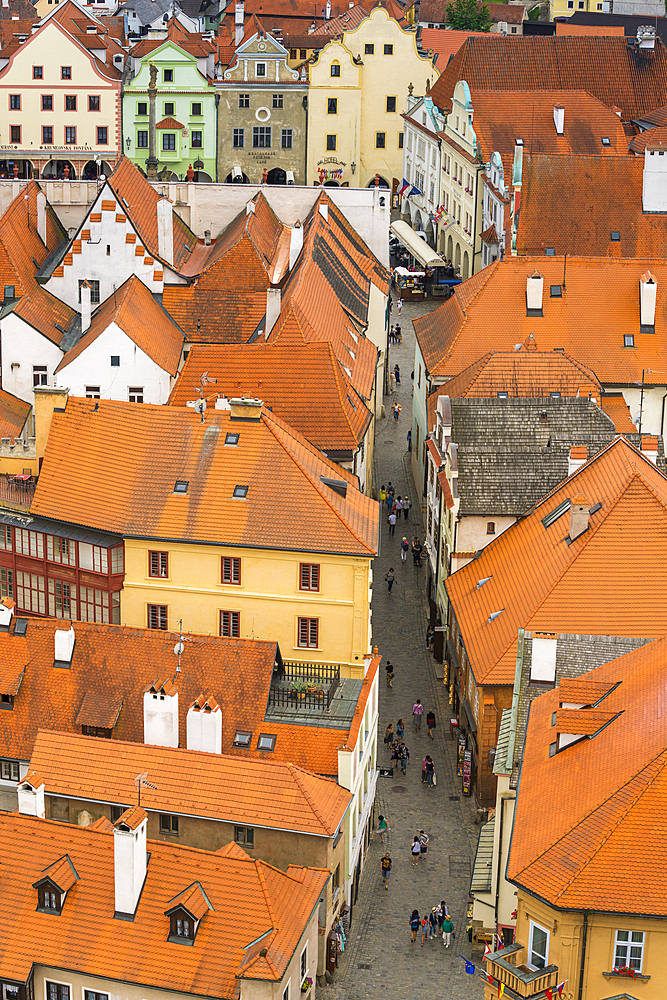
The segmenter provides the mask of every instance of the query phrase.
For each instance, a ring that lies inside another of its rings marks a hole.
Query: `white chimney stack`
[[[543,300],[543,278],[539,274],[535,273],[527,278],[526,293],[526,298],[527,310],[532,310],[541,311]]]
[[[590,507],[588,499],[580,495],[573,498],[571,502],[570,513],[570,527],[569,536],[571,541],[575,540],[588,530],[589,522],[589,513]]]
[[[71,625],[68,630],[60,629],[56,629],[54,635],[54,658],[56,666],[69,668],[72,660],[75,642],[75,632]]]
[[[167,198],[163,197],[158,201],[157,206],[158,246],[158,254],[161,259],[171,265],[173,265],[173,203]]]
[[[0,631],[9,631],[9,630],[16,605],[12,598],[6,597],[0,600]]]
[[[187,734],[187,749],[192,750],[218,754],[222,754],[222,711],[213,697],[206,699],[201,694],[188,711],[186,724]]]
[[[303,244],[303,228],[299,220],[297,220],[291,230],[290,235],[290,250],[289,269],[292,270],[301,251]]]
[[[46,216],[46,196],[41,190],[37,195],[36,201],[37,213],[37,232],[42,242],[46,247],[47,241]]]
[[[657,290],[657,282],[649,270],[640,277],[640,322],[641,326],[655,327],[655,317]]]
[[[645,158],[643,176],[643,188],[642,201],[643,211],[649,213],[667,213],[667,148],[652,147],[648,144],[645,150]]]
[[[242,41],[244,33],[244,0],[236,0],[235,9],[235,46],[238,47]]]
[[[568,459],[568,478],[575,471],[586,463],[587,459],[587,446],[572,446],[570,450],[570,455]]]
[[[81,329],[82,335],[86,333],[90,327],[91,323],[92,310],[91,299],[91,288],[89,282],[85,278],[80,287],[81,297]]]
[[[178,691],[170,679],[163,681],[158,680],[144,691],[144,743],[149,745],[162,746],[177,748],[179,744],[179,720]]]
[[[657,465],[658,449],[658,438],[655,436],[641,436],[641,447],[640,449],[643,456],[653,464]]]
[[[35,771],[30,771],[26,776],[17,786],[19,813],[26,816],[32,816],[43,819],[45,818],[45,787],[43,779],[37,775]]]
[[[114,863],[115,907],[116,915],[129,917],[134,916],[144,883],[147,869],[146,844],[147,813],[139,806],[134,806],[124,812],[114,825]]]
[[[267,294],[266,316],[265,335],[265,339],[267,339],[280,315],[281,307],[281,289],[278,287],[267,287]]]
[[[555,105],[553,110],[554,122],[557,135],[562,136],[564,135],[564,119],[565,109],[559,105]]]

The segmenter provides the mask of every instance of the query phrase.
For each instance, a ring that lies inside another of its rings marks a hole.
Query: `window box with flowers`
[[[310,977],[305,977],[301,985],[301,994],[307,994],[313,986],[313,979]]]
[[[639,981],[648,981],[651,977],[641,973],[634,968],[626,966],[621,966],[609,972],[605,972],[602,974],[606,977],[630,978]]]

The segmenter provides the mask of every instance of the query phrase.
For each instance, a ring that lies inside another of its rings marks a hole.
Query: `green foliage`
[[[528,18],[532,21],[536,21],[540,19],[542,8],[539,4],[531,9],[528,13]]]
[[[480,3],[476,0],[455,0],[447,5],[447,22],[454,30],[461,30],[490,31],[491,25],[490,15],[487,4],[484,0]]]

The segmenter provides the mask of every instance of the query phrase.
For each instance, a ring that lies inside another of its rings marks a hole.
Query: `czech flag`
[[[410,184],[404,177],[402,183],[397,192],[399,197],[403,197],[410,187]]]

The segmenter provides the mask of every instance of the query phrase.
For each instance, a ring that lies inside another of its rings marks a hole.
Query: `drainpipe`
[[[664,436],[664,432],[665,410],[665,401],[667,398],[667,392],[663,395],[662,402],[661,428],[661,435]]]
[[[216,113],[216,135],[215,158],[215,180],[218,184],[219,172],[219,113],[220,93],[216,92],[214,96]]]
[[[582,1000],[584,977],[584,971],[587,939],[588,921],[588,913],[584,912],[582,940],[582,947],[578,995],[578,1000]]]
[[[479,182],[480,168],[478,168],[475,177],[475,183],[476,193],[474,213],[473,234],[473,242],[471,260],[471,266],[470,277],[475,273],[474,268],[476,252],[475,251],[475,246],[477,238],[477,218],[479,198]],[[481,255],[481,246],[479,252]]]
[[[304,186],[308,185],[307,169],[308,163],[307,159],[308,153],[308,96],[305,94],[302,100],[302,104],[305,114],[305,141],[304,164]]]
[[[495,924],[495,932],[498,933],[498,913],[499,891],[501,864],[503,845],[503,834],[504,812],[504,808],[507,800],[502,797],[501,802],[499,834],[499,845],[498,866],[496,875],[495,898],[494,902]]]

